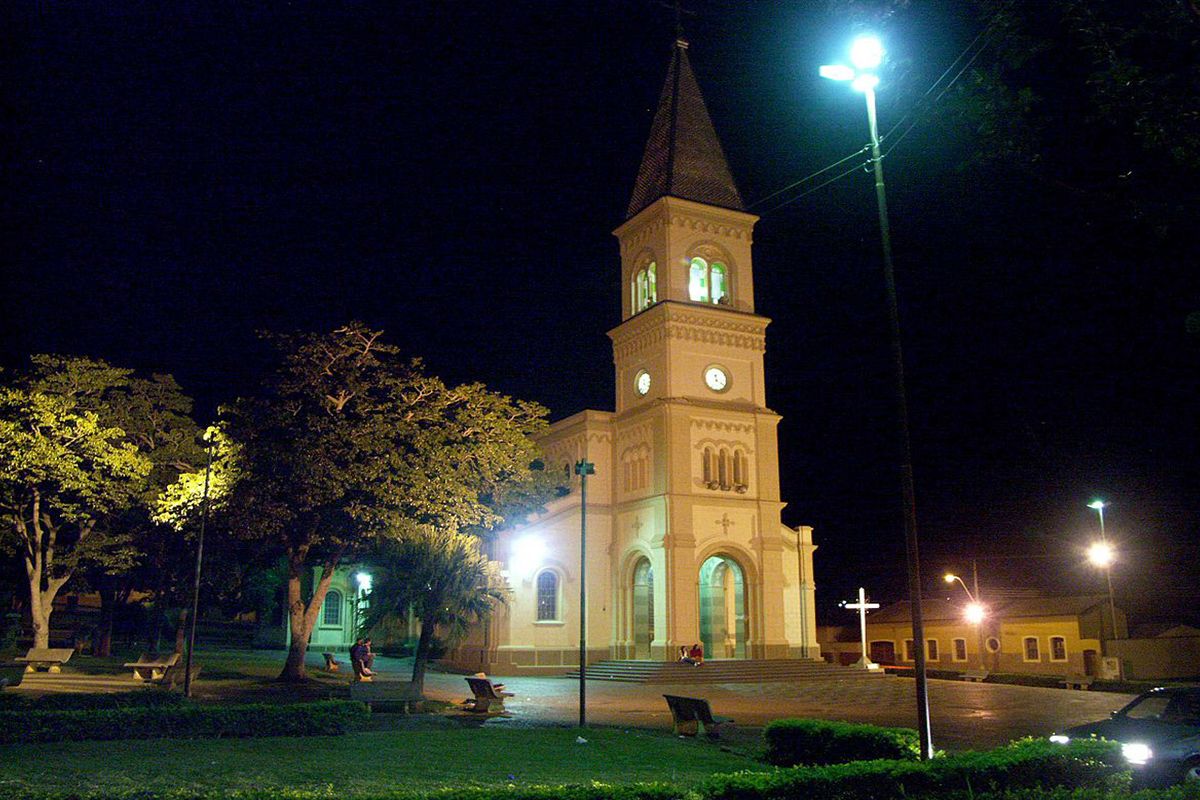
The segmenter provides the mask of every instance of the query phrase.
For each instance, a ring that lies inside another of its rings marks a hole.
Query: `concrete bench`
[[[1095,680],[1095,676],[1077,674],[1068,675],[1059,683],[1068,689],[1088,690]]]
[[[162,679],[166,670],[177,663],[180,658],[180,654],[174,653],[165,658],[153,657],[144,653],[139,656],[138,661],[126,663],[122,666],[133,669],[133,679],[144,681],[158,681]]]
[[[179,688],[183,687],[186,670],[186,666],[182,661],[178,661],[165,669],[159,681],[159,684],[170,689]],[[193,662],[191,666],[190,675],[190,683],[194,685],[201,670],[201,664]]]
[[[0,689],[18,686],[23,680],[26,668],[24,664],[14,663],[0,663]]]
[[[75,651],[71,648],[31,648],[26,655],[17,657],[14,661],[25,663],[25,672],[34,672],[39,668],[45,668],[52,673],[61,673],[61,665],[69,661]]]
[[[718,739],[722,728],[732,725],[732,719],[713,716],[709,702],[705,699],[670,695],[663,695],[667,702],[673,717],[673,731],[678,735],[695,736],[702,725],[706,736]]]
[[[497,685],[487,678],[475,677],[466,678],[474,697],[468,703],[469,710],[481,713],[502,712],[504,708],[504,698],[515,696],[510,692],[503,691],[503,684]]]
[[[965,671],[962,675],[963,681],[980,682],[984,682],[989,675],[989,671],[985,669],[972,669]]]
[[[397,708],[401,713],[409,713],[422,698],[416,691],[413,683],[406,681],[381,681],[377,682],[359,682],[351,685],[350,699],[363,702],[374,712],[387,712]]]

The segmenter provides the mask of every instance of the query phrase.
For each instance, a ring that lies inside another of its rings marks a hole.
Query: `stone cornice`
[[[612,232],[620,239],[623,256],[645,243],[656,230],[662,228],[668,221],[672,228],[691,230],[726,239],[741,240],[751,244],[753,227],[759,218],[752,214],[717,207],[680,198],[668,196],[659,199]]]
[[[765,331],[771,320],[765,317],[714,305],[669,301],[660,301],[649,309],[626,320],[608,333],[613,342],[615,355],[617,359],[627,358],[668,338],[689,340],[762,352],[765,348]]]

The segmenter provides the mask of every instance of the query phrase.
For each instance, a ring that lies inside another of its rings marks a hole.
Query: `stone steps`
[[[760,660],[718,660],[706,661],[699,667],[684,663],[625,660],[610,660],[590,664],[587,669],[587,679],[594,680],[639,683],[744,683],[876,679],[882,677],[883,673],[836,665],[820,661],[796,659],[764,659]],[[579,678],[579,671],[575,669],[567,673],[568,677]]]

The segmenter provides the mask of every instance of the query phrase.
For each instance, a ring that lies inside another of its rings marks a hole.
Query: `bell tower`
[[[652,658],[669,658],[679,646],[704,641],[709,657],[772,658],[815,654],[815,620],[812,609],[811,535],[782,527],[776,428],[780,417],[766,406],[763,357],[768,319],[755,314],[751,246],[756,216],[746,212],[689,62],[687,42],[676,41],[624,223],[614,231],[621,247],[622,321],[612,332],[616,386],[614,425],[615,545],[650,571],[654,604],[619,616],[618,626],[635,626],[634,619],[652,618],[651,630],[626,633],[631,643],[651,639]],[[619,586],[634,580],[623,565],[614,577]]]

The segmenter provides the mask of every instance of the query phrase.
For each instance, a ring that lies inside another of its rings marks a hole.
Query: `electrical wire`
[[[760,216],[766,216],[819,190],[855,172],[866,169],[870,162],[869,161],[858,164],[843,172],[777,205],[766,211],[762,212]]]
[[[825,167],[778,190],[766,196],[755,201],[750,206],[751,208],[756,207],[772,199],[785,192],[789,191],[814,178],[852,159],[861,155],[870,149],[869,144],[859,150],[830,164]],[[828,184],[820,184],[823,186]]]

